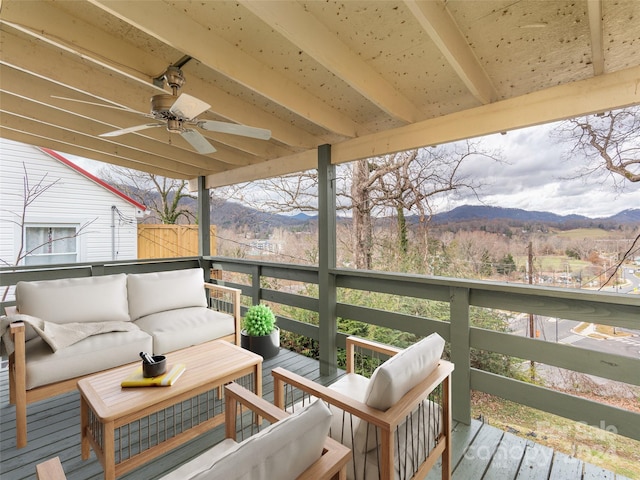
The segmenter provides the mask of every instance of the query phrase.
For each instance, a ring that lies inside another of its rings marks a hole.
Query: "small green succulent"
[[[260,304],[261,305],[254,305],[249,308],[243,320],[243,327],[249,336],[263,336],[271,334],[275,327],[276,318],[273,312],[268,306]]]

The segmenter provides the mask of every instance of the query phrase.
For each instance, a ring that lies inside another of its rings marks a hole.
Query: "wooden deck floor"
[[[35,479],[35,465],[51,457],[60,456],[65,471],[69,480],[103,479],[102,468],[93,454],[89,460],[83,462],[80,455],[79,396],[76,392],[28,405],[28,423],[29,441],[27,447],[19,450],[15,448],[15,410],[8,402],[8,381],[6,367],[0,371],[0,476],[2,480]],[[453,451],[454,479],[465,480],[596,480],[621,480],[625,478],[554,451],[477,421],[473,421],[471,425],[455,424],[453,434]],[[121,477],[128,480],[151,480],[187,461],[220,440],[224,432],[218,428],[176,449],[169,454]],[[279,355],[263,364],[264,381],[263,388],[265,399],[272,401],[273,396],[272,367],[281,366],[325,385],[334,382],[337,377],[320,377],[318,369],[318,362],[282,349]],[[440,478],[439,465],[427,476],[428,480]]]

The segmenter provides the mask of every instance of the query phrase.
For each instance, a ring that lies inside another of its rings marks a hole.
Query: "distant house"
[[[0,138],[0,262],[3,266],[14,265],[19,257],[19,265],[87,262],[132,259],[137,259],[137,219],[144,215],[145,207],[78,166],[63,156],[51,150],[31,146]],[[32,189],[41,181],[41,187],[49,186],[26,207],[23,221],[25,178]]]

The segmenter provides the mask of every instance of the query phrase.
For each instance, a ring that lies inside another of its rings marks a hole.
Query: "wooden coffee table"
[[[186,363],[186,370],[172,387],[150,387],[122,388],[120,383],[139,364],[132,364],[87,377],[77,382],[81,400],[81,439],[82,459],[88,459],[92,447],[104,469],[104,479],[111,480],[155,458],[224,422],[224,399],[220,397],[225,384],[236,381],[255,392],[258,396],[262,396],[262,357],[225,341],[213,341],[167,354],[168,366],[178,363]]]

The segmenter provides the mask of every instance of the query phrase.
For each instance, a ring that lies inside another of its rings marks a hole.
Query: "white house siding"
[[[0,259],[14,265],[20,243],[21,230],[15,223],[23,207],[23,181],[26,169],[30,185],[34,185],[46,175],[43,185],[58,180],[56,184],[36,199],[27,209],[26,222],[30,224],[66,224],[80,226],[90,223],[78,237],[78,261],[85,262],[133,259],[137,258],[137,235],[136,216],[141,213],[137,207],[74,169],[35,147],[0,138]],[[112,221],[112,206],[116,207],[115,215]]]

